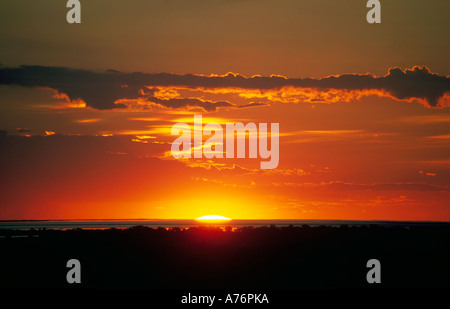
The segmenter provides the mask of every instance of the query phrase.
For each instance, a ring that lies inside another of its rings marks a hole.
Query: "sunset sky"
[[[346,0],[145,0],[125,1],[81,0],[81,24],[67,24],[66,19],[66,1],[2,0],[0,9],[0,220],[43,219],[195,218],[213,214],[235,219],[346,219],[369,220],[450,220],[450,2],[409,0],[382,1],[382,24],[369,24],[366,20],[366,1]],[[277,169],[260,170],[260,159],[176,159],[171,156],[172,126],[178,122],[192,123],[195,115],[202,114],[204,123],[279,123],[280,160]]]

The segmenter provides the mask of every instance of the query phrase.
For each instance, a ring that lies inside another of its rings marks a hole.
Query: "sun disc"
[[[208,221],[212,222],[223,221],[228,221],[232,219],[223,216],[215,215],[207,215],[205,216],[204,216],[196,218],[196,220],[201,221]]]

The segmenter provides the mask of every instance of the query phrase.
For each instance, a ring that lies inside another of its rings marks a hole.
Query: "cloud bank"
[[[123,100],[141,100],[171,108],[198,107],[208,111],[213,111],[221,107],[247,107],[260,106],[265,104],[257,102],[236,106],[230,102],[222,101],[215,102],[197,98],[156,98],[148,88],[155,87],[180,87],[188,89],[241,89],[266,91],[270,90],[282,90],[286,88],[305,89],[312,90],[325,94],[336,90],[346,93],[359,93],[355,97],[360,97],[362,93],[371,94],[386,95],[398,100],[420,100],[426,107],[446,107],[449,103],[445,96],[450,92],[450,76],[441,76],[432,72],[426,67],[416,66],[410,69],[391,68],[385,76],[377,76],[370,74],[346,74],[324,77],[319,79],[309,78],[289,78],[273,75],[269,77],[256,76],[248,77],[232,73],[211,76],[187,74],[183,75],[166,73],[145,73],[139,72],[127,73],[111,70],[104,72],[99,72],[61,67],[33,66],[21,66],[17,68],[0,68],[0,84],[30,87],[50,88],[61,94],[66,94],[70,100],[83,100],[88,106],[99,110],[127,107]]]

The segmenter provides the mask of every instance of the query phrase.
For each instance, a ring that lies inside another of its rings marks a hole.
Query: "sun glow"
[[[218,222],[225,221],[229,221],[232,219],[223,216],[213,215],[208,215],[200,217],[199,217],[194,220],[205,222]]]

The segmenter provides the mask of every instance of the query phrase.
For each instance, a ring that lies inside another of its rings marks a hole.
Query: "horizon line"
[[[0,223],[15,222],[72,222],[95,221],[155,221],[174,220],[193,221],[197,221],[196,218],[146,218],[110,219],[104,218],[102,219],[16,219],[4,220],[0,219]],[[421,222],[444,223],[450,223],[450,220],[447,221],[443,220],[409,220],[375,219],[312,219],[303,219],[297,218],[291,219],[287,218],[261,219],[231,219],[227,221],[294,221],[341,221],[370,222]]]

